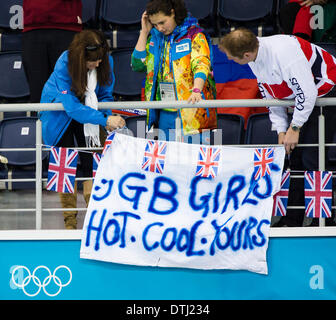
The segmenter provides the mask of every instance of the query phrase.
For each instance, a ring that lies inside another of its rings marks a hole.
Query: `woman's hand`
[[[201,92],[192,92],[189,98],[188,99],[188,103],[192,103],[193,104],[200,101],[201,99],[202,101],[202,97]]]
[[[124,127],[125,125],[126,124],[124,119],[120,116],[109,116],[107,119],[106,126],[106,130],[111,131],[115,130],[116,129]]]
[[[148,35],[153,27],[153,26],[149,20],[149,18],[146,11],[142,14],[141,23],[141,31]]]
[[[188,103],[190,103],[191,102],[193,104],[200,101],[202,98],[202,90],[204,86],[205,82],[202,78],[197,77],[194,80],[193,88],[190,96],[188,99]]]

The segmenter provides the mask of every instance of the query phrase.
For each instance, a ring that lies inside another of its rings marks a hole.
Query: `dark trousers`
[[[30,102],[35,103],[39,103],[44,85],[53,71],[56,62],[63,51],[67,50],[76,32],[58,29],[39,29],[26,32],[23,32],[23,51],[22,56],[23,64],[30,90]]]
[[[72,120],[70,124],[60,140],[57,144],[57,147],[61,147],[72,148],[76,146],[79,147],[86,147],[84,132],[84,125],[74,120]],[[79,167],[83,177],[92,177],[92,171],[93,167],[92,163],[93,159],[91,153],[83,152],[80,151],[78,154],[79,155],[80,165]]]
[[[318,157],[318,147],[296,147],[289,157],[288,165],[294,175],[303,175],[302,171],[313,171],[319,170]],[[319,107],[315,107],[308,120],[301,129],[299,140],[299,144],[318,144],[318,118],[321,112]],[[305,206],[304,187],[304,178],[291,178],[288,201],[288,206]],[[335,124],[336,122],[336,107],[324,107],[322,111],[325,118],[325,137],[326,143],[331,143],[336,130]],[[305,209],[288,209],[286,216],[281,218],[281,224],[284,224],[288,226],[302,226],[305,213]],[[335,170],[335,164],[328,160],[328,148],[326,148],[325,155],[325,169],[331,171]],[[326,224],[332,224],[333,218],[326,218]],[[298,170],[302,172],[296,174],[294,170]],[[332,94],[327,96],[332,96]]]

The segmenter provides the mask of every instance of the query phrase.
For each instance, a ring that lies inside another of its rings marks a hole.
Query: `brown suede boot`
[[[87,181],[83,181],[83,193],[84,199],[86,203],[87,208],[89,203],[89,202],[93,185],[93,180],[85,180]]]
[[[74,193],[59,193],[60,200],[63,208],[76,208],[77,206],[77,184],[75,183]],[[63,212],[65,227],[67,229],[77,229],[77,211],[65,211]]]

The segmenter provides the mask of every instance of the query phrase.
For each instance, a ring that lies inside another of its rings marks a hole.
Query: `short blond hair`
[[[254,33],[248,29],[244,28],[239,28],[225,35],[220,39],[218,47],[221,50],[228,53],[233,56],[242,59],[244,55],[244,53],[249,52],[253,52],[258,49],[259,45],[258,39]]]

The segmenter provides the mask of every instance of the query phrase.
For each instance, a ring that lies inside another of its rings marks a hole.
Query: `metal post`
[[[318,143],[319,143],[318,147],[319,153],[319,171],[324,171],[325,169],[325,120],[324,116],[322,112],[322,107],[320,107],[321,111],[320,115],[319,116],[319,127],[318,125],[319,134]],[[321,218],[320,216],[319,221],[319,225],[320,227],[324,227],[325,225],[325,218]]]
[[[36,223],[36,229],[41,229],[42,225],[42,125],[41,120],[38,119],[36,122],[36,177],[35,187],[36,191],[36,220],[35,225]]]
[[[182,133],[181,118],[180,119],[177,115],[175,122],[175,141],[180,142],[182,142],[183,138],[182,140]]]

